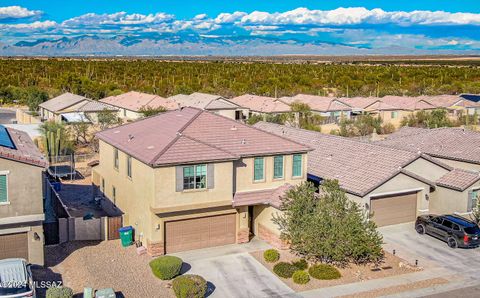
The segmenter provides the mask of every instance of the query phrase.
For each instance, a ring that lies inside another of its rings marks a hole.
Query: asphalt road
[[[480,297],[480,285],[469,287],[468,287],[451,291],[436,294],[432,295],[425,296],[423,297],[432,298],[475,298]]]
[[[13,110],[0,108],[0,124],[10,124],[12,123],[12,119],[15,119],[16,117],[16,112]]]

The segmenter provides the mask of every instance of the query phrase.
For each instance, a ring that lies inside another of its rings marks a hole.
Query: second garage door
[[[371,211],[374,211],[373,219],[378,226],[383,226],[415,221],[416,217],[417,203],[417,193],[411,193],[399,195],[371,198]]]
[[[15,234],[0,235],[0,259],[13,258],[25,258],[28,262],[28,240],[27,233],[19,233]]]
[[[236,243],[236,214],[229,214],[228,215],[224,215],[205,217],[185,220],[165,222],[165,243],[166,253],[172,253],[176,252],[203,248]]]

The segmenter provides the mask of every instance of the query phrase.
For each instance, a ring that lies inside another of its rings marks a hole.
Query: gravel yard
[[[389,253],[385,253],[385,259],[378,269],[372,271],[372,267],[367,265],[365,266],[351,264],[348,268],[338,268],[342,275],[341,279],[329,280],[318,280],[312,277],[307,284],[303,285],[295,284],[291,278],[288,279],[277,277],[291,288],[297,292],[306,291],[314,289],[339,285],[381,278],[420,271],[421,269],[408,266],[399,266],[400,263],[405,263],[405,261]],[[263,257],[263,251],[255,251],[250,254],[266,267],[273,273],[273,266],[277,263],[266,263]],[[284,250],[280,250],[280,258],[279,262],[289,262],[300,259],[288,251]]]
[[[46,268],[33,268],[34,279],[38,281],[63,281],[64,285],[70,287],[78,294],[83,293],[84,287],[91,287],[97,289],[111,287],[118,293],[117,297],[163,297],[174,297],[173,291],[166,287],[168,282],[157,279],[151,272],[148,263],[152,258],[147,255],[140,256],[136,254],[135,247],[122,248],[119,240],[101,242],[91,241],[81,241],[67,243],[56,246],[45,247],[46,259]],[[40,298],[44,295],[40,288],[39,293]]]

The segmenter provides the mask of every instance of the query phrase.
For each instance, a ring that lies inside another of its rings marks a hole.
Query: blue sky
[[[81,0],[66,1],[52,0],[0,0],[0,42],[11,46],[21,41],[56,40],[64,37],[73,38],[86,35],[106,39],[118,37],[153,38],[160,41],[164,36],[175,37],[175,42],[200,42],[207,43],[206,38],[232,42],[263,39],[273,43],[292,43],[314,45],[344,46],[361,49],[385,49],[399,47],[406,49],[431,51],[440,53],[444,50],[471,53],[480,53],[480,5],[477,0],[448,1],[440,0],[394,1],[390,0],[354,1],[300,1],[286,0],[280,1],[242,0],[227,1],[209,0],[160,1],[126,0]]]

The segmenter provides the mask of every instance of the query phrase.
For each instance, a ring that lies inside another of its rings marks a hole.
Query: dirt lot
[[[290,279],[278,278],[280,279],[291,288],[297,292],[305,291],[320,288],[374,279],[420,271],[420,268],[407,267],[399,266],[400,262],[405,263],[405,261],[386,252],[386,257],[384,262],[378,269],[372,270],[372,266],[361,266],[353,264],[346,268],[338,268],[342,275],[341,279],[333,280],[319,280],[311,278],[310,282],[305,285],[301,285],[295,284],[291,278]],[[251,253],[255,258],[272,272],[275,263],[268,263],[264,261],[263,255],[263,251],[257,251],[252,253]],[[289,262],[300,259],[287,251],[282,250],[280,253],[280,258],[279,262]]]
[[[45,247],[46,255],[46,268],[33,268],[33,273],[35,281],[63,281],[64,285],[70,287],[78,294],[83,293],[84,287],[91,287],[97,289],[111,287],[118,293],[117,297],[163,297],[174,297],[173,291],[167,287],[168,282],[157,279],[151,272],[148,263],[152,258],[146,255],[137,256],[134,246],[122,248],[119,240],[99,242],[93,241],[71,242],[56,246]],[[44,292],[40,288],[39,296],[44,298]],[[81,298],[82,295],[75,295]]]

